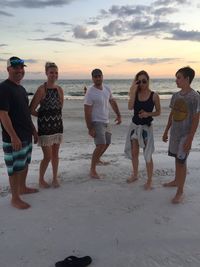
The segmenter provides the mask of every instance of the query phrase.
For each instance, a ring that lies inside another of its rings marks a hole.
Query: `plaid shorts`
[[[22,147],[21,149],[17,151],[13,150],[12,145],[11,143],[3,142],[4,159],[6,164],[8,175],[11,176],[16,172],[18,172],[24,170],[29,163],[31,162],[32,144],[31,142],[22,141]]]

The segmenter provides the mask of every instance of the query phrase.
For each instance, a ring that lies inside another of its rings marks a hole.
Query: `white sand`
[[[4,164],[2,151],[0,158],[1,195],[0,200],[0,267],[53,267],[56,261],[61,260],[70,255],[76,255],[80,256],[89,255],[93,258],[93,263],[89,266],[104,267],[179,267],[200,266],[200,169],[199,165],[200,159],[200,138],[198,130],[188,162],[189,169],[185,187],[185,199],[183,204],[173,205],[169,202],[175,192],[174,188],[163,188],[162,183],[172,179],[174,175],[174,159],[167,156],[167,144],[161,142],[162,135],[169,111],[168,107],[169,101],[162,100],[163,111],[161,116],[154,119],[154,127],[156,151],[154,155],[154,190],[147,192],[142,189],[146,178],[145,163],[141,152],[140,161],[140,180],[134,184],[129,184],[125,182],[131,171],[131,161],[125,158],[123,152],[126,133],[132,114],[127,109],[127,104],[125,100],[118,101],[123,117],[123,124],[119,126],[113,125],[113,142],[103,159],[112,163],[105,167],[99,166],[98,171],[103,176],[103,180],[91,180],[88,176],[91,154],[94,148],[93,141],[87,134],[83,114],[83,102],[80,100],[66,101],[64,111],[65,138],[60,153],[60,166],[59,170],[62,186],[58,189],[45,189],[36,194],[22,196],[32,207],[27,210],[20,211],[10,206],[10,195],[7,191],[8,185],[8,180]],[[39,147],[34,146],[32,162],[27,181],[29,185],[37,185],[38,167],[42,155]],[[51,170],[49,167],[47,177],[51,178]],[[113,113],[110,120],[113,124],[114,118]]]

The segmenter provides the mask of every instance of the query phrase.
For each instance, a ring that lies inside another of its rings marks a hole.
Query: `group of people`
[[[26,180],[29,164],[31,160],[32,144],[32,139],[42,147],[43,157],[40,163],[39,174],[39,187],[46,188],[52,186],[56,188],[60,186],[58,178],[59,150],[63,137],[63,130],[62,111],[64,100],[63,89],[57,84],[58,74],[58,66],[52,62],[47,62],[45,66],[47,81],[38,88],[29,106],[27,93],[21,82],[25,74],[25,65],[24,60],[14,56],[7,60],[8,78],[0,84],[0,117],[2,128],[2,134],[4,157],[8,173],[12,197],[11,204],[17,209],[26,209],[31,206],[22,199],[21,194],[36,193],[39,189],[27,187]],[[171,111],[163,137],[164,142],[168,142],[168,132],[170,128],[169,150],[168,155],[175,157],[175,179],[163,186],[177,186],[177,193],[172,200],[173,203],[181,203],[183,196],[183,191],[187,170],[186,162],[199,121],[200,103],[200,95],[190,87],[195,74],[194,70],[189,67],[185,67],[178,70],[176,74],[176,83],[180,91],[173,95],[170,104]],[[152,121],[154,116],[160,116],[161,110],[159,95],[149,88],[149,74],[143,70],[136,74],[129,91],[128,109],[133,110],[133,117],[127,135],[125,147],[125,154],[132,159],[133,171],[126,183],[136,182],[138,178],[139,151],[142,147],[146,164],[147,174],[147,180],[144,186],[146,190],[152,189],[153,164],[152,155],[154,151],[154,142]],[[97,179],[101,178],[96,169],[98,164],[107,164],[100,159],[111,143],[111,131],[109,123],[109,104],[116,115],[116,125],[121,123],[121,115],[116,101],[112,95],[111,89],[103,83],[103,72],[99,69],[95,69],[91,72],[93,85],[85,91],[84,107],[85,119],[89,134],[94,140],[95,148],[92,154],[90,172],[90,178]],[[51,161],[53,176],[51,184],[44,179],[45,173]],[[32,121],[31,115],[37,116],[37,131]]]
[[[194,69],[188,67],[183,67],[176,72],[176,81],[177,87],[181,89],[172,96],[170,104],[171,112],[162,138],[164,142],[168,142],[168,133],[170,128],[170,134],[168,154],[175,158],[175,176],[174,180],[164,184],[164,186],[171,187],[176,186],[177,190],[175,195],[172,199],[172,203],[177,204],[181,202],[183,198],[183,191],[187,170],[187,160],[192,144],[193,139],[199,123],[200,101],[200,96],[196,91],[191,88],[191,83],[195,75]],[[149,84],[149,76],[147,72],[143,70],[136,74],[129,91],[128,109],[133,110],[133,116],[128,131],[125,146],[125,153],[132,161],[133,172],[127,180],[127,184],[138,180],[139,151],[142,147],[146,164],[147,176],[147,180],[143,187],[147,190],[152,189],[153,164],[152,155],[154,151],[154,141],[152,121],[154,116],[160,116],[161,110],[159,95],[150,89]],[[103,72],[99,69],[93,69],[92,74],[93,85],[86,91],[84,103],[85,119],[89,134],[94,140],[96,146],[93,152],[91,163],[90,174],[91,178],[99,179],[100,177],[96,170],[96,166],[101,162],[101,157],[111,143],[111,133],[109,123],[109,102],[116,115],[116,123],[121,124],[121,117],[119,109],[116,102],[113,98],[110,88],[103,83]]]

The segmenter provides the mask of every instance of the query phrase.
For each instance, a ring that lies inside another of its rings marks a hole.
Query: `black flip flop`
[[[74,256],[70,256],[66,258],[62,261],[57,262],[55,265],[57,267],[87,267],[92,261],[91,257],[90,256],[78,257]]]

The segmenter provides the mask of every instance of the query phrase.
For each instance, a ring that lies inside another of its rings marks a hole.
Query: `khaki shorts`
[[[111,142],[111,137],[112,133],[111,135],[110,125],[108,123],[98,122],[93,122],[93,126],[95,130],[95,133],[94,142],[96,145],[105,144],[110,144]]]

